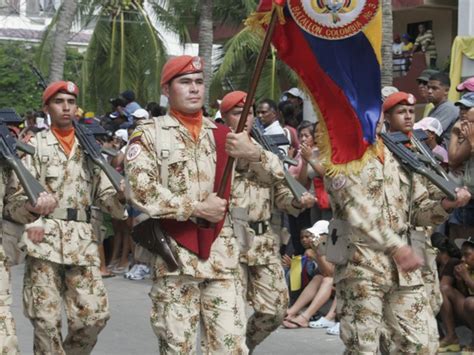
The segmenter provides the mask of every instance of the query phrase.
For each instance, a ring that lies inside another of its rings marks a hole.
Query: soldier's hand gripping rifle
[[[101,146],[97,143],[96,139],[92,131],[88,129],[86,125],[80,124],[75,120],[73,120],[73,124],[75,129],[75,134],[78,139],[80,144],[83,148],[85,152],[90,158],[92,162],[102,169],[109,179],[114,187],[117,191],[121,191],[121,182],[123,178],[105,159],[102,154],[102,150]]]
[[[439,174],[431,165],[430,159],[422,152],[419,154],[414,152],[405,146],[403,143],[410,142],[410,138],[408,136],[404,135],[406,139],[401,139],[400,131],[395,134],[389,133],[382,133],[381,136],[386,146],[396,157],[402,166],[406,169],[424,176],[440,189],[451,200],[456,200],[456,189],[458,186],[445,174]]]
[[[274,136],[264,135],[259,126],[254,124],[251,131],[251,135],[264,149],[269,151],[273,153],[279,157],[283,164],[287,163],[296,166],[298,162],[286,155],[285,155],[281,149],[279,149],[279,145],[289,145],[288,139],[282,134],[283,138],[278,136],[278,144],[274,141]],[[297,200],[300,200],[302,196],[307,190],[290,174],[288,172],[284,164],[283,167],[287,184],[293,195]]]
[[[6,163],[15,173],[24,189],[27,196],[30,202],[33,206],[35,205],[41,192],[45,191],[41,185],[25,167],[16,152],[16,149],[22,147],[30,152],[32,148],[34,154],[34,148],[30,147],[31,149],[26,149],[27,145],[17,141],[12,135],[6,123],[4,118],[0,116],[0,159]]]

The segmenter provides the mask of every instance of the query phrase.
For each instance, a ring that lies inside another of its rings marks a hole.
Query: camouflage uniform
[[[11,279],[10,270],[2,243],[0,243],[0,353],[5,354],[19,354],[18,342],[16,334],[14,319],[10,311],[10,306],[12,302],[10,290]],[[3,206],[4,198],[11,175],[4,167],[0,166],[0,177],[1,181],[0,188],[0,211],[3,211]],[[0,237],[3,236],[3,222],[0,216]]]
[[[238,255],[238,245],[231,226],[230,218],[226,216],[226,222],[218,237],[214,242],[208,260],[201,260],[195,254],[180,246],[172,239],[170,244],[175,250],[182,264],[181,268],[174,272],[169,272],[160,256],[156,257],[151,294],[152,304],[151,323],[159,341],[161,353],[194,353],[199,323],[203,324],[202,338],[207,352],[227,354],[247,353],[245,342],[245,312],[243,298],[237,293]],[[192,138],[186,128],[169,115],[142,122],[132,136],[125,163],[128,188],[131,201],[136,208],[152,217],[159,218],[167,218],[183,221],[190,219],[196,204],[205,199],[213,190],[216,159],[214,140],[212,131],[216,127],[209,119],[203,118],[202,128],[196,143]],[[156,142],[163,142],[168,141],[170,149],[165,152],[157,148]],[[162,169],[164,153],[169,154],[166,169]],[[168,175],[164,185],[164,174]]]
[[[30,165],[32,172],[43,184],[48,192],[54,193],[58,200],[58,206],[53,213],[27,226],[27,227],[40,226],[44,227],[44,238],[40,243],[34,244],[24,234],[24,242],[27,247],[27,254],[23,293],[24,312],[34,326],[34,353],[48,354],[89,354],[97,341],[98,333],[104,328],[109,316],[107,295],[99,271],[98,236],[94,234],[89,220],[90,212],[89,207],[94,204],[117,218],[126,218],[124,207],[117,199],[115,190],[106,176],[86,158],[84,151],[76,140],[68,158],[52,131],[39,133],[30,143],[37,149]],[[61,333],[61,309],[64,301],[68,322],[68,334],[64,342]]]
[[[338,312],[341,319],[341,337],[345,344],[347,353],[377,353],[381,326],[385,322],[390,330],[394,345],[391,351],[395,353],[430,353],[428,327],[430,309],[428,304],[420,271],[406,273],[399,271],[390,254],[397,248],[407,244],[405,235],[408,229],[407,220],[408,215],[410,180],[388,149],[384,147],[384,165],[376,158],[369,160],[358,175],[329,177],[326,185],[330,195],[335,218],[348,221],[350,225],[348,256],[348,262],[344,265],[337,265],[335,275],[338,303]],[[447,214],[438,201],[428,199],[428,192],[415,175],[413,182],[413,224],[418,226],[440,224],[447,218]]]
[[[10,290],[11,279],[9,263],[4,249],[1,242],[1,239],[4,235],[4,221],[0,218],[0,353],[3,354],[19,354],[18,342],[15,329],[15,324],[10,310],[10,306],[12,302]],[[14,201],[10,199],[17,189],[17,180],[12,174],[10,170],[0,166],[0,210],[7,219],[14,220],[19,223],[25,223],[33,221],[39,217],[30,213],[24,208],[24,202]],[[21,235],[16,235],[17,239]]]
[[[267,151],[262,151],[259,163],[239,163],[233,182],[230,208],[233,213],[236,208],[244,210],[244,221],[239,221],[235,213],[232,214],[236,225],[242,222],[245,230],[242,234],[236,231],[240,244],[240,260],[242,268],[242,282],[246,296],[255,311],[247,323],[247,345],[251,351],[280,325],[284,317],[288,304],[288,291],[279,253],[280,247],[280,238],[270,226],[270,222],[273,205],[294,215],[298,215],[300,210],[292,206],[293,196],[291,192],[285,184],[284,173],[281,163],[277,156]],[[262,228],[260,232],[250,228],[257,223]],[[264,227],[267,230],[262,233]]]

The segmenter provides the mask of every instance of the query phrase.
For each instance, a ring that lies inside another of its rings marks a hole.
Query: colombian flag
[[[271,44],[276,48],[279,57],[297,73],[320,116],[318,145],[325,160],[329,174],[358,170],[370,154],[375,154],[376,129],[381,113],[381,82],[380,75],[381,53],[381,9],[380,0],[273,0],[262,0],[256,14],[260,25],[265,27],[269,17],[265,15],[274,9],[280,15],[275,29]]]

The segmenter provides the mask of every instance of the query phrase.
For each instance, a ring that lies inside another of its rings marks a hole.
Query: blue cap
[[[462,105],[470,108],[474,107],[474,92],[470,92],[463,95],[460,100],[459,100],[454,104],[457,106]]]

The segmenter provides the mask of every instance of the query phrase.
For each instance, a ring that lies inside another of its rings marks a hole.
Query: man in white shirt
[[[278,135],[282,134],[287,136],[286,132],[281,125],[278,118],[278,108],[276,102],[268,98],[261,100],[257,107],[256,112],[259,121],[264,128],[264,135]],[[278,147],[284,152],[285,155],[287,155],[289,147],[288,145]]]

